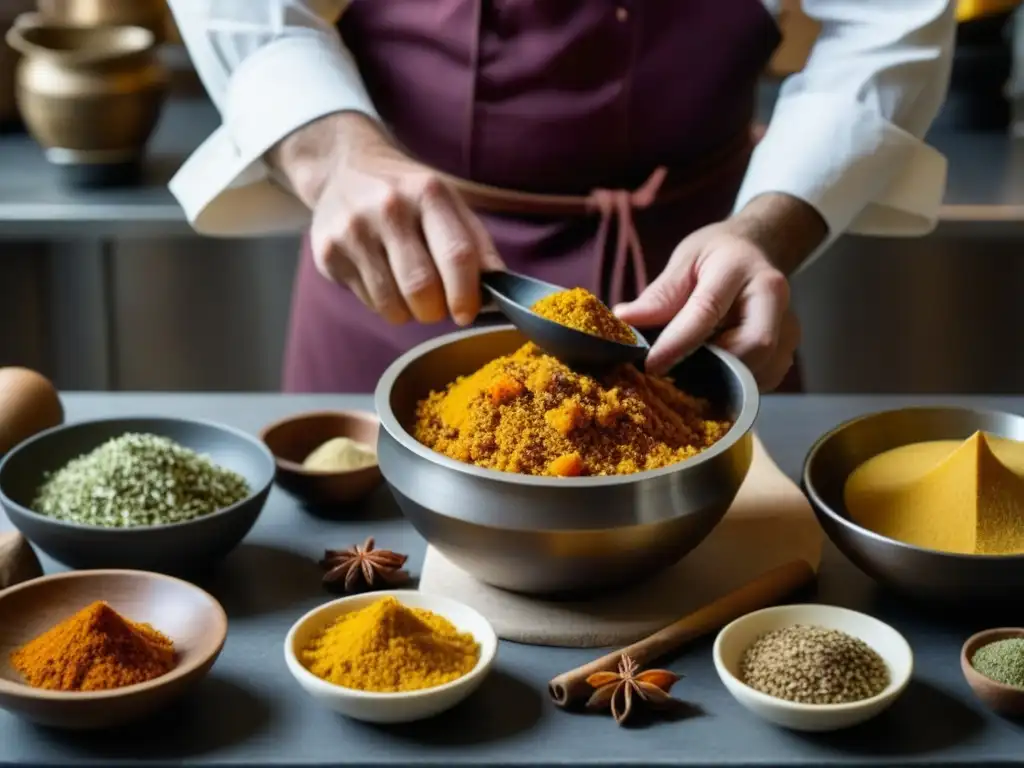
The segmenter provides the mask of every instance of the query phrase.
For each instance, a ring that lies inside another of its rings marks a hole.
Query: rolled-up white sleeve
[[[378,118],[352,57],[333,25],[349,3],[344,0],[169,0],[169,5],[198,74],[221,115],[223,123],[183,164],[169,185],[193,227],[202,234],[225,236],[260,235],[297,231],[309,223],[310,214],[303,204],[272,178],[272,172],[261,158],[273,145],[307,123],[334,112],[355,111]]]
[[[946,158],[922,141],[944,100],[948,86],[955,31],[954,0],[803,0],[804,12],[821,23],[821,31],[803,71],[786,78],[765,136],[756,148],[736,202],[736,211],[762,193],[783,192],[808,202],[822,215],[829,228],[829,242],[843,232],[896,236],[925,234],[935,227],[945,187]]]

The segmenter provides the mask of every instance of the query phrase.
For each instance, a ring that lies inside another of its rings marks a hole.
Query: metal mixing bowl
[[[393,362],[378,384],[374,400],[382,427],[378,441],[379,465],[403,512],[425,539],[454,563],[482,581],[505,589],[530,593],[577,592],[618,585],[649,575],[677,561],[705,538],[726,512],[750,466],[753,445],[750,433],[759,405],[757,386],[750,372],[733,355],[705,346],[672,372],[682,390],[708,398],[736,423],[719,442],[696,457],[669,467],[625,476],[566,478],[536,477],[485,469],[445,457],[414,440],[409,431],[419,399],[524,344],[524,337],[509,326],[460,331],[422,344]]]
[[[969,601],[1003,599],[1024,587],[1024,555],[989,556],[952,554],[913,546],[880,535],[858,525],[849,518],[844,507],[843,494],[847,478],[862,463],[885,451],[911,443],[939,440],[964,440],[977,431],[1024,441],[1024,417],[1007,413],[951,407],[916,407],[872,414],[846,422],[820,438],[811,449],[804,463],[802,483],[820,522],[829,537],[846,556],[875,580],[912,596],[939,601]]]

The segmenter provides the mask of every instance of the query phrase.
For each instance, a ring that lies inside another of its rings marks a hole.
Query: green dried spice
[[[94,526],[124,528],[185,522],[214,512],[243,500],[251,491],[245,479],[236,473],[216,465],[210,459],[163,437],[148,434],[128,433],[109,441],[87,454],[72,460],[62,468],[48,475],[39,490],[32,506],[36,512],[63,521]]]
[[[1007,685],[1024,688],[1024,638],[1008,638],[988,644],[976,650],[970,661],[972,666],[979,672],[992,680]]]

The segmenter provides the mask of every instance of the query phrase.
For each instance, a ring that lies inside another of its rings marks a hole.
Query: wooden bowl
[[[973,667],[971,660],[975,652],[982,647],[997,641],[1010,638],[1024,638],[1024,628],[994,628],[977,633],[969,638],[962,647],[960,658],[961,669],[967,682],[977,697],[993,711],[1006,716],[1015,717],[1024,715],[1024,688],[1015,687],[998,682],[986,676]]]
[[[172,577],[144,571],[114,570],[94,570],[62,573],[35,579],[0,592],[0,706],[13,714],[42,725],[68,729],[97,729],[121,725],[148,715],[186,693],[211,669],[226,640],[228,622],[225,612],[215,598],[194,585]],[[169,673],[150,681],[107,691],[65,692],[37,689],[26,684],[10,663],[10,652],[97,600],[104,600],[128,619],[150,624],[173,640],[179,661]]]
[[[382,477],[378,465],[343,471],[316,471],[303,468],[302,463],[316,448],[333,438],[346,437],[367,445],[376,450],[379,425],[377,417],[371,413],[355,411],[320,411],[295,415],[266,426],[259,435],[273,455],[277,466],[276,478],[279,485],[303,501],[313,505],[334,505],[352,503],[364,498],[381,483]]]

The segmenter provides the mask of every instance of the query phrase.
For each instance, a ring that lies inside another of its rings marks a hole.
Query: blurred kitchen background
[[[0,365],[26,365],[48,374],[64,389],[177,390],[276,390],[298,239],[219,240],[194,237],[165,186],[176,167],[218,124],[216,113],[205,98],[161,0],[0,0],[0,28],[8,30],[21,18],[16,38],[25,70],[17,79],[18,53],[0,41]],[[805,377],[811,392],[1024,393],[1024,326],[1016,312],[1024,303],[1024,136],[1018,108],[1024,97],[1024,13],[1017,0],[959,0],[960,31],[950,98],[930,138],[950,158],[950,177],[940,227],[927,238],[906,240],[845,237],[831,253],[795,279],[795,302],[803,324]],[[801,67],[818,29],[787,0],[782,18],[786,41],[765,76],[760,113],[768,118],[779,78]],[[111,52],[104,62],[56,62],[35,53],[76,45],[91,27]],[[104,174],[84,174],[75,156],[43,151],[41,145],[65,146],[70,130],[83,156],[103,159]],[[134,106],[111,108],[104,95],[112,71],[137,90]],[[76,108],[43,97],[55,79],[88,96]],[[148,27],[155,35],[152,47],[123,29],[126,22]],[[76,37],[60,32],[61,21],[86,28]],[[141,176],[133,180],[136,159],[126,144],[142,155]],[[165,70],[169,87],[158,87]]]

